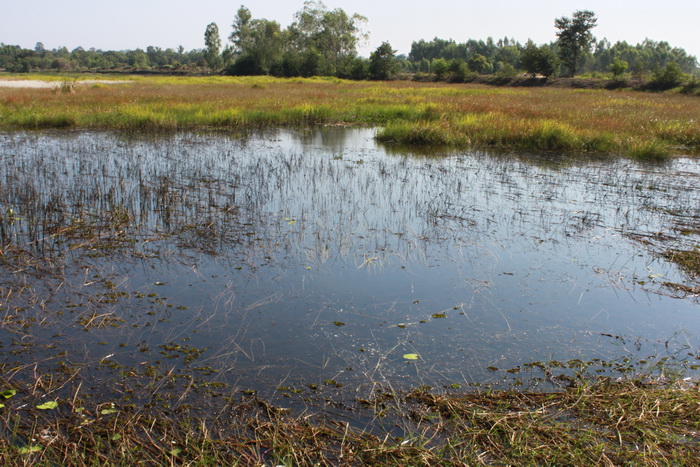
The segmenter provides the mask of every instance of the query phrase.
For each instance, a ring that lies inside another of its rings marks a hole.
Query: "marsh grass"
[[[667,259],[677,264],[684,271],[693,278],[700,278],[700,248],[696,248],[692,250],[668,250],[662,255]]]
[[[0,120],[4,129],[74,128],[115,129],[137,132],[212,129],[231,131],[272,127],[307,127],[321,125],[386,125],[378,137],[385,142],[418,146],[443,145],[454,147],[476,146],[573,152],[613,153],[642,158],[660,158],[672,154],[697,152],[700,147],[700,105],[695,97],[676,94],[651,94],[621,91],[544,88],[503,89],[473,84],[456,85],[406,82],[368,83],[343,81],[335,78],[281,79],[266,77],[129,77],[130,84],[80,88],[74,93],[51,93],[46,90],[0,88]],[[60,79],[49,76],[41,79]]]
[[[213,417],[201,418],[193,408],[183,407],[173,410],[140,409],[87,399],[77,391],[68,399],[56,399],[56,409],[41,410],[40,387],[13,387],[0,417],[0,461],[5,465],[175,464],[180,465],[424,465],[602,464],[689,465],[695,463],[700,441],[700,401],[697,388],[681,383],[642,383],[638,380],[615,382],[603,378],[557,392],[532,393],[511,391],[458,394],[437,394],[421,388],[407,393],[379,392],[371,399],[336,407],[334,417],[311,407],[298,414],[253,396],[240,396],[224,402]]]

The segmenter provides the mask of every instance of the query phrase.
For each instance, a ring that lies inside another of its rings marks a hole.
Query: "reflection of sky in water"
[[[145,241],[136,245],[138,251],[158,254],[155,259],[89,259],[91,267],[131,294],[109,309],[126,320],[126,325],[76,334],[70,314],[55,320],[63,335],[57,346],[96,361],[109,352],[125,365],[162,358],[159,345],[177,341],[209,349],[194,363],[222,370],[214,378],[247,386],[278,384],[287,377],[292,381],[334,378],[341,382],[384,381],[409,386],[489,379],[488,365],[505,369],[528,361],[579,358],[619,359],[640,344],[646,353],[681,331],[688,334],[679,340],[697,350],[698,305],[653,293],[661,280],[684,281],[673,266],[654,258],[645,247],[629,239],[624,233],[671,232],[673,210],[697,216],[699,170],[692,160],[679,160],[662,167],[645,167],[629,161],[573,161],[471,152],[437,157],[387,154],[372,141],[373,130],[329,129],[307,134],[285,133],[240,141],[217,136],[184,135],[161,139],[127,140],[103,134],[5,136],[0,155],[7,163],[0,172],[6,185],[3,204],[21,206],[21,196],[11,188],[29,179],[38,193],[58,197],[69,211],[79,209],[73,199],[96,203],[99,210],[119,206],[131,212]],[[62,297],[79,303],[89,291],[64,288]],[[167,308],[134,295],[156,293],[173,307]],[[177,231],[185,223],[206,227],[209,236],[196,229]],[[407,365],[401,355],[416,352],[422,359]],[[173,240],[157,239],[154,231],[174,233]],[[82,279],[77,273],[66,282],[76,284]],[[622,335],[623,342],[600,334]],[[57,294],[52,306],[61,307]]]

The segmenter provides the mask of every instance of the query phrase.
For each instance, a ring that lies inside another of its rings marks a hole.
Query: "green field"
[[[606,154],[648,158],[697,153],[700,148],[700,102],[697,97],[671,93],[644,93],[631,91],[577,90],[546,87],[494,87],[482,85],[399,82],[351,82],[334,78],[282,79],[263,77],[125,77],[127,84],[78,84],[94,77],[78,76],[75,87],[63,77],[36,76],[32,78],[57,81],[56,89],[0,88],[0,128],[7,130],[63,128],[140,131],[220,130],[233,132],[272,127],[306,127],[318,125],[370,125],[383,127],[378,136],[383,142],[416,146],[477,147]],[[18,77],[5,75],[3,79]]]

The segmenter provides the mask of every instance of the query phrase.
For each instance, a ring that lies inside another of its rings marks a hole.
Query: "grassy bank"
[[[19,129],[72,128],[138,131],[168,131],[210,129],[236,131],[278,126],[349,125],[376,125],[385,127],[379,134],[380,141],[399,144],[455,147],[485,147],[576,152],[612,153],[641,158],[656,158],[674,154],[695,153],[700,149],[700,101],[694,96],[617,91],[550,88],[498,88],[472,84],[458,85],[400,82],[377,83],[343,81],[333,78],[296,79],[209,77],[128,77],[129,84],[110,85],[100,84],[76,86],[73,92],[45,89],[0,88],[0,129]]]
[[[297,415],[250,395],[226,404],[207,420],[196,416],[190,408],[167,411],[150,411],[105,404],[91,404],[76,393],[74,398],[20,406],[11,402],[20,396],[13,389],[4,391],[5,408],[0,423],[3,428],[0,438],[0,459],[4,465],[93,465],[97,464],[212,465],[515,465],[694,465],[700,445],[700,396],[696,388],[667,383],[644,384],[639,381],[614,382],[602,380],[592,384],[583,384],[558,392],[545,393],[499,392],[482,394],[440,395],[418,390],[405,394],[380,393],[376,398],[334,409],[333,417],[310,411]]]

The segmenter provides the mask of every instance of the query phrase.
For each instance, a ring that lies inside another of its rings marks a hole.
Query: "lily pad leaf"
[[[17,392],[17,391],[13,389],[9,389],[1,392],[0,391],[0,395],[6,399],[8,399],[14,396]]]
[[[409,360],[418,360],[419,356],[418,354],[414,353],[403,354],[403,358]]]
[[[58,406],[58,402],[56,401],[50,401],[43,404],[37,405],[36,408],[40,410],[50,410],[54,409]]]

